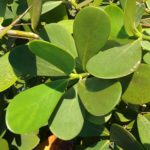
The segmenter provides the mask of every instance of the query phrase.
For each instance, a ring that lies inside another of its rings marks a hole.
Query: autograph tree
[[[150,0],[120,0],[116,1],[110,0],[96,0],[92,1],[86,0],[78,3],[74,0],[66,1],[32,0],[23,1],[17,0],[0,0],[0,78],[0,149],[8,150],[15,148],[21,150],[42,149],[46,149],[45,144],[41,149],[40,146],[49,136],[55,136],[55,138],[63,143],[67,144],[65,149],[84,149],[88,150],[101,149],[121,149],[130,150],[134,149],[139,150],[150,149],[150,65],[150,20],[149,16],[150,10]],[[54,144],[49,144],[49,149],[54,149]],[[60,150],[62,146],[57,143]]]

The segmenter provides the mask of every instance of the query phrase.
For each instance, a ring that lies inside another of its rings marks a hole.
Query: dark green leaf
[[[26,77],[43,76],[65,76],[65,73],[63,72],[59,69],[53,65],[43,59],[39,57],[34,55],[29,49],[27,45],[20,45],[22,46],[17,46],[10,52],[9,59],[10,63],[12,66],[15,72],[18,76]]]
[[[143,148],[135,138],[132,134],[119,125],[115,124],[113,124],[110,129],[110,137],[111,141],[112,141],[116,144],[118,145],[125,150],[134,150],[132,149],[139,150],[144,150]]]
[[[7,0],[0,0],[0,26],[2,22],[3,22],[6,10],[7,2]]]
[[[87,137],[100,136],[109,136],[109,132],[106,128],[105,129],[103,125],[96,125],[91,123],[87,121],[86,122],[85,120],[84,125],[81,132],[79,136],[83,137]]]
[[[47,61],[58,68],[62,71],[67,74],[67,75],[71,73],[74,68],[74,61],[73,57],[66,52],[60,48],[54,45],[47,42],[38,40],[34,40],[29,43],[29,47],[32,52],[43,59]]]
[[[86,113],[86,119],[90,122],[96,125],[99,125],[104,124],[111,118],[112,114],[111,113],[103,116],[96,116],[89,114],[91,113]]]
[[[109,140],[102,140],[98,142],[96,143],[98,144],[94,144],[94,145],[87,148],[84,150],[109,150],[110,142]]]

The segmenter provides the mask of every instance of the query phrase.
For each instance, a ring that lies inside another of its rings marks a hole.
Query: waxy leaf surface
[[[125,92],[124,93],[122,98],[127,102],[133,104],[140,104],[138,105],[150,102],[150,77],[149,79],[150,75],[150,65],[142,64],[141,64],[138,69],[134,72],[133,76]]]
[[[40,17],[42,10],[42,0],[27,0],[29,8],[31,6],[30,14],[31,18],[32,28],[34,30],[36,30],[37,27],[40,19]]]
[[[53,23],[46,25],[40,32],[41,35],[44,40],[49,41],[50,41],[55,45],[61,48],[70,54],[75,58],[77,57],[77,53],[73,37],[71,35],[65,28],[60,25],[56,23]]]
[[[9,58],[10,63],[12,66],[15,72],[18,76],[25,77],[43,76],[65,76],[65,73],[61,70],[47,61],[37,56],[32,53],[27,45],[16,46],[10,53]]]
[[[121,86],[119,82],[113,82],[108,80],[104,80],[95,78],[89,78],[91,79],[87,79],[80,82],[78,86],[78,92],[81,100],[83,104],[87,111],[93,115],[98,116],[102,116],[108,113],[119,103],[121,95]]]
[[[105,7],[105,10],[110,17],[111,25],[111,30],[110,37],[113,38],[121,37],[121,33],[123,29],[124,24],[123,15],[124,15],[122,9],[115,5],[107,5],[109,6]]]
[[[126,0],[124,11],[124,22],[126,31],[128,34],[128,35],[132,36],[137,32],[136,29],[137,31],[135,23],[136,8],[136,0]]]
[[[144,149],[140,144],[135,138],[132,134],[119,125],[117,124],[113,124],[110,129],[110,137],[111,141],[116,142],[114,143],[118,145],[122,148],[126,150],[134,150],[132,149],[140,150],[144,150]]]
[[[20,134],[26,133],[30,133],[37,130],[41,127],[47,124],[48,120],[52,114],[56,106],[60,99],[63,94],[68,82],[67,80],[58,80],[46,84],[42,84],[29,89],[20,93],[16,96],[14,98],[10,103],[7,108],[6,115],[6,122],[7,126],[12,132]]]
[[[137,40],[132,43],[118,47],[116,47],[100,52],[89,60],[87,64],[87,68],[88,72],[95,76],[99,78],[110,79],[122,77],[130,74],[136,70],[139,65],[141,60],[141,55],[142,55],[141,51],[140,40]]]
[[[82,63],[83,69],[86,70],[86,64],[89,59],[100,51],[100,49],[104,46],[108,39],[110,32],[110,23],[109,16],[102,10],[98,8],[94,7],[86,7],[79,12],[75,18],[74,23],[73,29],[73,33],[77,49],[79,57]]]
[[[62,49],[52,44],[51,44],[48,42],[37,40],[35,40],[29,43],[29,47],[31,51],[32,52],[36,55],[47,61],[61,70],[68,75],[69,74],[71,73],[74,68],[74,61],[73,57]]]
[[[54,134],[59,138],[64,140],[68,140],[72,139],[77,136],[80,132],[83,126],[84,120],[81,110],[77,93],[77,89],[75,85],[74,87],[69,90],[63,97],[62,103],[60,105],[58,109],[50,126],[50,129],[52,132]]]

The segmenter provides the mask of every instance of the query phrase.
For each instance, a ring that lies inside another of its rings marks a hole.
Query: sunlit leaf
[[[74,20],[70,19],[71,20],[63,20],[57,23],[60,24],[62,26],[71,34],[73,33],[73,26]]]
[[[79,12],[75,18],[74,23],[73,33],[75,40],[76,45],[79,57],[82,63],[83,69],[86,70],[86,64],[89,59],[96,54],[97,54],[107,41],[110,33],[110,21],[108,15],[102,10],[98,8],[94,7],[86,7]]]
[[[141,51],[140,40],[137,40],[129,44],[124,45],[119,47],[115,47],[104,51],[100,52],[89,60],[87,64],[87,68],[88,72],[95,76],[99,78],[110,79],[122,77],[130,74],[136,70],[140,63],[141,59]]]
[[[136,34],[138,33],[136,32],[138,32],[135,24],[136,10],[136,0],[126,0],[124,11],[124,23],[126,31],[128,34],[128,35],[132,36]]]
[[[0,149],[3,150],[9,150],[9,146],[7,141],[4,139],[0,139]]]
[[[13,141],[13,146],[14,144],[17,148],[18,147],[19,150],[27,150],[35,148],[35,146],[39,143],[39,139],[37,135],[33,133],[31,134],[25,134],[21,135],[20,139],[21,137],[20,141],[21,139],[21,145],[17,145],[17,142]]]
[[[50,42],[57,46],[68,52],[70,54],[75,58],[77,57],[77,53],[75,45],[74,40],[71,35],[65,28],[60,25],[56,23],[53,23],[49,24],[45,26],[44,27],[40,32],[41,37],[45,40],[48,41],[52,41]]]
[[[149,52],[147,53],[143,56],[143,58],[144,62],[148,64],[150,64],[150,52]]]
[[[150,51],[150,42],[148,41],[141,41],[141,45],[144,50]]]
[[[67,80],[59,80],[48,83],[39,85],[20,93],[16,96],[14,98],[10,103],[7,108],[6,115],[6,122],[8,129],[15,133],[21,134],[24,133],[29,133],[37,130],[41,127],[47,124],[48,120],[52,114],[56,106],[60,99],[63,94],[67,84]]]
[[[62,4],[62,1],[46,1],[43,5],[42,14],[46,13],[57,7],[61,4]]]
[[[31,24],[34,31],[36,29],[39,23],[40,17],[42,10],[42,0],[27,0],[28,4],[28,6],[32,6],[31,7],[30,13],[31,19],[32,24]]]
[[[0,57],[0,92],[1,92],[7,89],[11,86],[16,82],[17,78],[15,75],[11,66],[8,59],[9,53],[5,54],[4,56]]]
[[[121,38],[125,36],[124,25],[124,21],[123,17],[124,15],[122,9],[115,5],[107,5],[109,6],[105,7],[105,11],[107,12],[110,17],[111,25],[111,29],[110,38]]]

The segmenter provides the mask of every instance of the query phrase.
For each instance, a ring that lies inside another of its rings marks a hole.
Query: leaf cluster
[[[13,149],[26,150],[34,149],[38,150],[38,146],[51,135],[54,135],[63,142],[72,142],[71,149],[83,150],[112,149],[139,150],[150,149],[150,54],[150,0],[83,0],[77,1],[73,0],[65,1],[35,0],[0,0],[0,149],[5,150]]]

